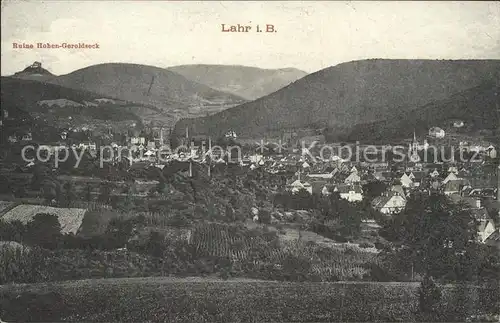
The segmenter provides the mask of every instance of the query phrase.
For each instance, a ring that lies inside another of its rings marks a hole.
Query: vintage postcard
[[[0,322],[500,322],[500,2],[491,1],[147,1],[1,0],[0,207]]]

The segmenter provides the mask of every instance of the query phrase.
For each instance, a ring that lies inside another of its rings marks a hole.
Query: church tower
[[[410,160],[411,162],[415,162],[415,163],[420,161],[420,158],[418,154],[418,141],[417,141],[415,132],[414,130],[413,136],[413,140],[410,146],[410,153],[409,151]]]

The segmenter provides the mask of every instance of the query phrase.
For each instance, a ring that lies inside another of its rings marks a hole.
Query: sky
[[[500,2],[405,2],[284,1],[197,2],[193,1],[76,1],[2,0],[1,15],[1,75],[10,75],[23,69],[35,61],[41,61],[44,68],[59,76],[95,64],[114,62],[145,64],[164,68],[184,64],[209,64],[244,65],[265,68],[281,68],[292,67],[311,72],[344,62],[367,58],[430,59],[500,59]],[[99,44],[99,49],[36,49],[36,43],[60,44],[65,43]],[[253,28],[247,33],[234,33],[222,32],[221,25],[249,25]],[[276,32],[256,32],[256,25],[263,29],[266,24],[274,24]],[[34,49],[13,48],[14,44],[34,44]]]

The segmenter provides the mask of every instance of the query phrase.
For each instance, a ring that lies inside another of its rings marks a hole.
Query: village
[[[29,187],[38,165],[47,165],[62,184],[72,183],[81,200],[86,196],[87,203],[98,198],[104,181],[113,183],[115,188],[109,193],[117,198],[131,196],[142,199],[164,199],[157,190],[163,170],[174,163],[184,165],[181,171],[188,178],[196,177],[199,172],[193,172],[193,167],[205,169],[206,175],[210,178],[212,169],[236,166],[249,172],[260,171],[281,178],[270,187],[276,192],[287,192],[293,195],[303,191],[311,195],[327,196],[334,193],[350,203],[368,205],[388,218],[404,210],[408,197],[418,192],[444,194],[457,203],[461,203],[473,213],[478,222],[478,235],[482,243],[500,247],[500,235],[497,220],[500,207],[500,179],[497,174],[498,153],[494,146],[477,144],[460,141],[457,147],[448,147],[448,157],[445,149],[434,153],[429,157],[429,152],[446,137],[443,129],[436,127],[430,128],[428,134],[419,140],[415,134],[412,139],[405,139],[397,160],[395,146],[339,143],[329,144],[321,141],[321,136],[302,138],[285,133],[277,140],[253,140],[254,144],[238,144],[238,134],[230,129],[223,137],[213,141],[209,136],[190,136],[187,127],[185,136],[178,141],[178,148],[171,147],[171,131],[158,127],[139,131],[131,131],[120,134],[110,134],[104,139],[92,140],[87,129],[63,129],[59,134],[60,140],[42,144],[29,130],[9,136],[8,144],[22,150],[22,159],[4,158],[1,163],[0,176],[11,184],[3,188],[3,200],[12,202],[24,200],[42,204],[47,203],[43,198],[43,186],[39,192]],[[363,190],[369,185],[378,185],[384,189],[375,196]],[[452,127],[459,128],[463,126],[463,121],[455,120]],[[258,216],[252,213],[247,216],[258,223]],[[58,206],[53,198],[48,205]],[[4,111],[4,118],[8,118],[8,111]],[[129,188],[132,180],[133,191]],[[72,161],[73,167],[67,166]],[[58,169],[61,164],[64,170]]]

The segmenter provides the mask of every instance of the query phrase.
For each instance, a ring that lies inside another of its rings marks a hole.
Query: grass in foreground
[[[290,283],[246,280],[226,281],[203,279],[176,279],[155,277],[157,278],[111,279],[75,281],[52,284],[12,285],[0,285],[1,312],[0,317],[7,321],[72,321],[127,322],[289,322],[376,321],[417,321],[418,301],[418,283],[374,283],[368,282],[346,283]],[[483,306],[491,303],[492,291],[470,287],[465,291],[459,292],[452,286],[444,286],[443,310],[447,313],[448,321],[460,321],[455,315],[460,308],[471,314],[491,311]]]

